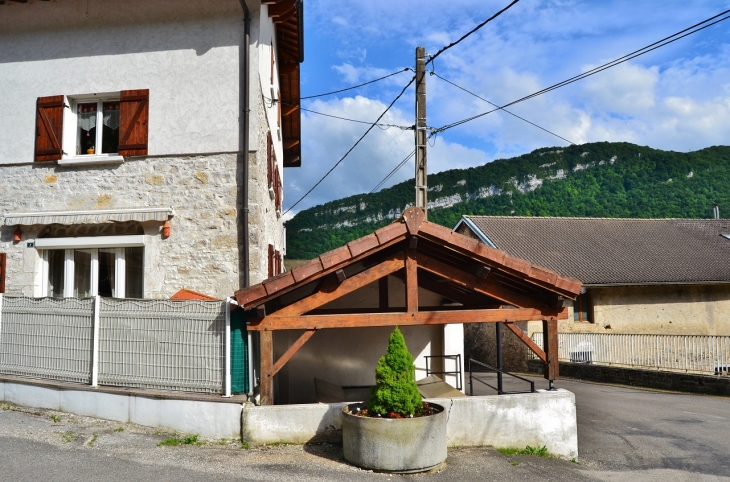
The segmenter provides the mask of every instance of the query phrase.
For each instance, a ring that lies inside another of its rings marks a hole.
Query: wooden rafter
[[[296,353],[314,334],[315,330],[311,329],[304,332],[273,365],[266,376],[273,378],[281,369]]]
[[[320,307],[330,302],[365,286],[403,268],[404,263],[402,255],[391,259],[386,260],[364,271],[344,280],[334,289],[327,291],[321,290],[303,299],[289,305],[275,312],[270,316],[278,318],[283,317],[298,316]]]

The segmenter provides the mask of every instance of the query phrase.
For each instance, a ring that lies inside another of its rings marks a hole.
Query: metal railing
[[[455,355],[429,355],[424,357],[426,362],[426,376],[432,375],[444,375],[456,377],[456,390],[462,391],[463,384],[462,382],[463,378],[462,373],[461,354],[457,354]],[[450,371],[446,371],[444,366],[444,371],[433,371],[430,361],[433,358],[439,358],[444,360],[444,364],[449,359],[454,359],[456,366],[456,370]]]
[[[558,333],[559,360],[577,363],[590,363],[677,372],[704,374],[727,374],[730,363],[730,336],[698,335],[658,335],[583,333]],[[532,340],[543,347],[543,333],[533,333]],[[530,353],[531,359],[536,357]]]
[[[10,297],[0,294],[0,373],[4,374],[101,385],[223,394],[230,397],[230,305],[228,300],[220,301],[125,300],[100,298],[76,299]]]
[[[473,381],[475,380],[497,391],[498,395],[507,394],[530,393],[536,393],[534,381],[525,378],[497,368],[482,362],[469,358],[468,364],[470,396],[473,396]],[[530,391],[504,391],[502,377],[501,375],[507,375],[530,384]],[[498,383],[496,387],[482,379],[473,375],[472,364],[496,372],[498,375]]]

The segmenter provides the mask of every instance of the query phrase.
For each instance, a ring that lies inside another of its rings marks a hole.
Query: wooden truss
[[[545,363],[545,377],[551,380],[558,379],[557,320],[568,318],[564,302],[577,296],[581,286],[579,282],[513,257],[446,228],[424,221],[423,211],[410,207],[400,220],[279,276],[236,293],[238,304],[247,309],[257,308],[257,317],[250,320],[249,330],[260,332],[262,404],[273,404],[273,377],[319,329],[387,326],[438,325],[457,323],[502,323]],[[378,287],[378,308],[327,308],[328,304],[376,282]],[[273,359],[273,330],[305,330],[296,342],[277,360]],[[515,323],[542,319],[546,347],[536,345]],[[400,278],[405,284],[405,306],[391,307],[388,303],[388,277]],[[419,287],[437,294],[449,301],[439,306],[419,306]]]

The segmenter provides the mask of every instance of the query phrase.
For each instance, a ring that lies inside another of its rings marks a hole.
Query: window
[[[574,322],[593,322],[593,306],[590,291],[587,291],[579,295],[574,303]]]
[[[88,238],[53,238],[37,239],[43,260],[42,277],[42,296],[57,297],[73,297],[84,298],[97,295],[105,297],[124,298],[144,298],[144,246],[133,246],[140,243],[141,236],[119,236],[106,238],[120,241],[123,246],[103,247],[104,237]],[[77,247],[64,245],[81,240]],[[50,249],[45,249],[44,244]]]
[[[35,162],[57,161],[61,164],[73,164],[116,161],[121,162],[124,156],[148,155],[148,143],[149,90],[131,90],[114,93],[68,96],[61,95],[39,98],[37,102],[36,123]]]
[[[119,143],[119,100],[99,100],[92,102],[79,101],[74,103],[75,112],[77,120],[76,145],[75,156],[103,154],[117,154]]]

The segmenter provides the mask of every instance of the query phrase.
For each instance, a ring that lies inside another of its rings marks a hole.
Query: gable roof
[[[730,220],[678,219],[635,219],[474,216],[464,216],[454,229],[464,233],[468,229],[485,242],[510,254],[550,268],[566,276],[577,278],[587,285],[685,284],[730,283],[730,240],[721,235],[730,233]]]
[[[266,306],[266,316],[296,303],[320,290],[325,277],[339,273],[338,277],[350,279],[366,272],[373,267],[392,263],[386,274],[404,270],[404,254],[417,261],[419,285],[422,281],[438,291],[456,295],[470,300],[472,295],[480,295],[485,300],[521,307],[536,307],[547,310],[562,309],[562,300],[568,298],[575,299],[581,288],[581,282],[517,258],[439,225],[425,221],[423,210],[409,207],[399,220],[370,234],[324,254],[289,271],[254,286],[237,291],[235,295],[239,305],[245,309]],[[469,301],[461,304],[469,305]],[[428,277],[433,275],[438,279]]]

